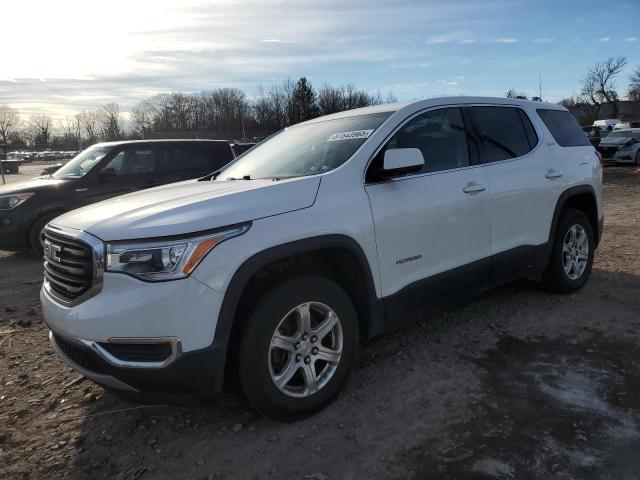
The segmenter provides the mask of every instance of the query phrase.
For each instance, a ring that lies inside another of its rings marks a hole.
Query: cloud
[[[547,44],[552,43],[556,40],[553,38],[536,38],[538,39],[534,39],[533,42],[535,44]]]
[[[263,39],[259,42],[264,43],[289,43],[285,41],[280,39],[274,38],[270,39]]]
[[[464,79],[464,77],[463,76],[459,76],[454,79],[439,79],[438,82],[439,83],[446,86],[458,86],[460,80]]]
[[[519,39],[511,37],[504,37],[500,38],[497,38],[493,40],[493,42],[498,43],[507,44],[518,43],[519,41]]]
[[[475,38],[471,38],[467,32],[449,32],[444,34],[433,36],[427,39],[425,43],[434,45],[441,44],[449,44],[453,43],[460,44],[471,44],[476,42]]]
[[[624,39],[626,42],[634,42],[638,41],[639,37],[628,37]]]
[[[605,43],[610,42],[611,38],[609,36],[605,36],[600,38],[599,37],[599,41]]]

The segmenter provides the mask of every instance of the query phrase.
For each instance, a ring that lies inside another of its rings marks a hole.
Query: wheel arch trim
[[[214,336],[214,343],[218,344],[225,352],[221,357],[227,361],[229,343],[231,339],[232,330],[242,295],[250,280],[259,270],[274,262],[296,255],[306,254],[334,248],[344,249],[353,255],[361,271],[365,284],[365,289],[367,293],[367,311],[369,318],[365,319],[368,326],[368,337],[383,333],[385,321],[382,300],[377,297],[373,274],[368,260],[360,245],[351,237],[341,234],[327,234],[286,243],[271,247],[255,254],[243,262],[233,275],[228,285],[220,310]]]
[[[549,245],[553,245],[561,212],[569,200],[573,197],[583,194],[587,194],[591,196],[596,206],[596,221],[594,227],[594,232],[596,239],[596,247],[602,235],[602,227],[599,222],[597,207],[597,198],[593,186],[585,184],[571,187],[561,193],[556,203],[548,239]]]

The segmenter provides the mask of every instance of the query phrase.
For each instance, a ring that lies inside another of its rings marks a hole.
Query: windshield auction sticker
[[[346,132],[336,133],[327,138],[327,142],[340,141],[344,140],[357,139],[365,139],[369,137],[373,133],[374,129],[369,129],[365,130],[361,130],[353,131]]]

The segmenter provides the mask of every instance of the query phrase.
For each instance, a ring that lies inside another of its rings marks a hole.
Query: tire
[[[43,255],[42,232],[47,223],[63,213],[61,212],[54,212],[52,213],[48,213],[37,219],[30,228],[28,243],[29,248],[34,255],[41,256]]]
[[[358,318],[351,300],[344,290],[326,277],[311,275],[304,275],[290,278],[268,290],[260,299],[250,315],[240,346],[238,368],[240,384],[251,406],[263,415],[279,420],[292,421],[302,418],[320,410],[330,403],[339,392],[346,381],[356,355],[358,343]],[[305,305],[309,305],[310,331],[301,327],[302,312],[306,311]],[[333,326],[322,338],[321,324],[326,329],[334,322],[331,311],[338,317]],[[311,369],[317,376],[316,392],[312,380],[308,381]],[[332,359],[331,363],[322,359],[323,354]],[[271,344],[279,339],[282,346]],[[280,388],[275,384],[278,379],[281,383]],[[277,331],[280,336],[277,340],[274,336]],[[310,334],[306,340],[302,333]]]
[[[635,162],[634,162],[636,166],[640,166],[640,150],[639,148],[636,152],[635,158]]]
[[[589,277],[592,267],[595,248],[595,235],[590,221],[583,211],[571,208],[565,208],[561,214],[555,236],[550,261],[542,276],[543,283],[548,290],[558,293],[572,293],[583,287]],[[565,240],[571,244],[571,231],[575,232],[577,242],[573,246],[582,245],[574,250],[565,246]],[[584,242],[580,240],[583,233],[586,237],[586,258],[585,260]],[[572,262],[571,258],[577,259]]]

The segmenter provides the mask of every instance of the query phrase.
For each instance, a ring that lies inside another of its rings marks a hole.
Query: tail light
[[[602,154],[598,151],[596,150],[595,152],[598,159],[601,165],[603,164],[603,159]]]

